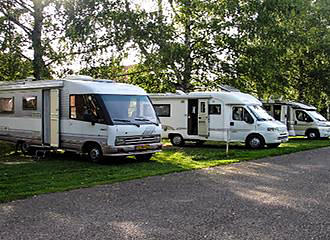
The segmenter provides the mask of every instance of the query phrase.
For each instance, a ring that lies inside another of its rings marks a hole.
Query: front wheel
[[[88,156],[90,161],[96,163],[100,163],[103,159],[103,155],[102,151],[100,147],[96,145],[92,145],[91,147],[90,145],[88,152]]]
[[[316,130],[311,130],[306,133],[308,134],[306,134],[308,139],[312,139],[311,140],[320,138],[320,135],[318,131]]]
[[[183,146],[184,144],[184,140],[182,136],[177,134],[178,135],[173,135],[170,139],[171,142],[173,146]]]
[[[139,161],[149,161],[153,155],[154,154],[139,154],[141,155],[136,155],[135,158]]]
[[[253,136],[249,136],[246,141],[246,146],[249,148],[254,149],[258,149],[263,148],[265,144],[263,138],[261,136],[255,135],[251,135]]]

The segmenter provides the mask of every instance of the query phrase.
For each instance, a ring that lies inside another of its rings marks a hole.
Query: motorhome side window
[[[14,111],[14,97],[10,98],[0,98],[0,113],[13,113]]]
[[[104,123],[105,123],[105,120],[104,115],[98,102],[94,95],[70,95],[70,118],[73,119],[91,122]]]
[[[296,118],[298,121],[307,122],[311,122],[312,120],[310,116],[306,113],[303,111],[297,110],[296,113]]]
[[[156,104],[152,105],[154,106],[156,112],[159,117],[170,117],[170,104]]]
[[[213,104],[211,105],[210,103],[209,108],[209,114],[220,115],[221,113],[221,105],[216,104],[218,105]]]
[[[37,96],[29,96],[27,97],[23,97],[22,102],[23,100],[23,110],[37,110]]]

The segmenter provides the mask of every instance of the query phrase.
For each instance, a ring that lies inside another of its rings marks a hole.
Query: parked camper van
[[[264,102],[263,106],[267,111],[271,115],[276,119],[286,124],[290,136],[306,136],[311,139],[316,139],[322,137],[326,138],[330,137],[330,123],[322,115],[317,112],[315,107],[308,105],[296,102],[273,101],[271,102]]]
[[[277,147],[280,143],[288,141],[288,133],[285,125],[278,121],[276,121],[263,109],[260,101],[250,95],[239,92],[194,92],[187,94],[154,94],[150,95],[155,109],[161,121],[163,128],[163,137],[170,139],[173,145],[178,146],[182,146],[185,141],[193,141],[201,143],[206,140],[240,142],[245,142],[248,147],[253,148],[260,148],[266,145],[269,147]]]
[[[90,159],[96,162],[102,159],[102,156],[122,156],[135,155],[137,159],[150,159],[153,153],[160,151],[161,147],[161,126],[147,94],[139,87],[127,84],[116,83],[108,80],[98,80],[85,76],[71,76],[65,79],[55,80],[33,81],[29,80],[4,84],[0,84],[0,140],[8,141],[19,145],[23,152],[39,149],[63,149],[88,154]]]

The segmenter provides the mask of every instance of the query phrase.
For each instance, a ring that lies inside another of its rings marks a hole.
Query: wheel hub
[[[181,137],[177,136],[176,135],[173,139],[173,143],[177,145],[181,143]]]
[[[259,138],[252,138],[250,142],[250,145],[254,148],[256,148],[260,146],[261,142]]]

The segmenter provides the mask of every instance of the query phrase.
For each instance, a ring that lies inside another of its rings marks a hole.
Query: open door
[[[59,89],[53,89],[51,90],[50,91],[50,145],[53,147],[59,147],[59,139],[60,124],[59,113]]]
[[[198,99],[189,99],[188,102],[188,117],[187,115],[188,121],[188,132],[187,130],[188,135],[198,135]]]
[[[199,102],[198,115],[198,134],[199,136],[208,137],[209,133],[209,127],[208,106],[208,99],[199,99],[198,102]]]

